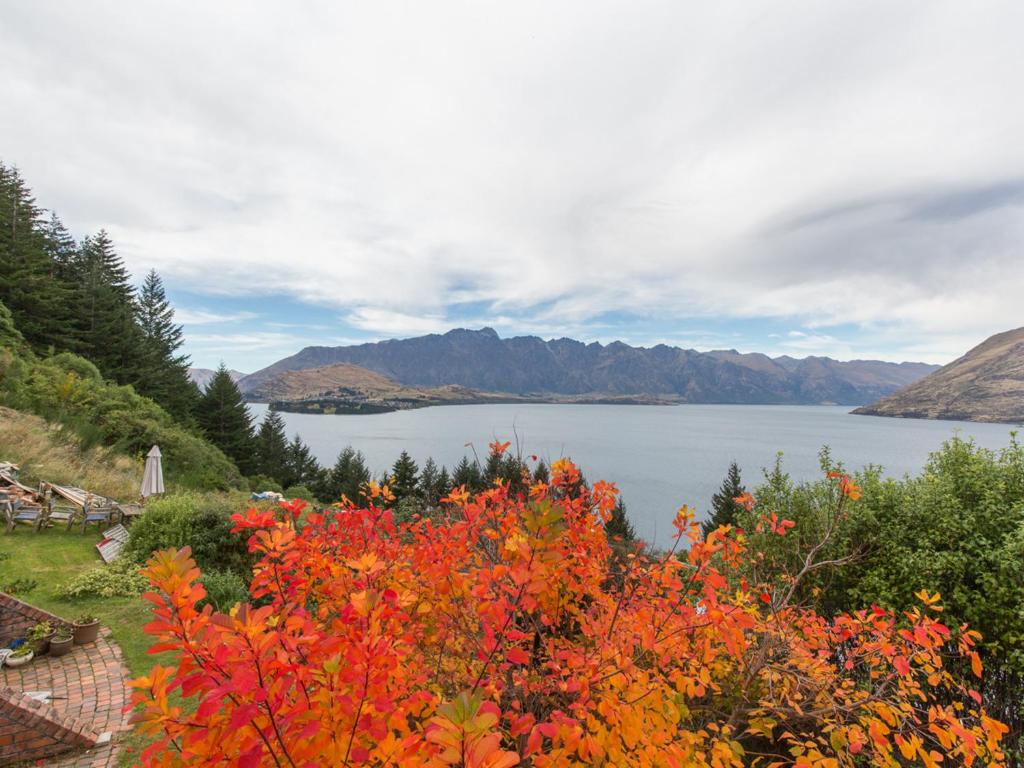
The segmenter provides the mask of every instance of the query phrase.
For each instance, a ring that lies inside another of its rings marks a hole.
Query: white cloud
[[[446,330],[462,304],[496,328],[549,335],[586,330],[600,314],[619,311],[660,319],[667,339],[687,317],[788,318],[817,334],[815,350],[839,353],[829,328],[853,323],[887,355],[926,354],[948,360],[984,335],[1020,324],[1024,227],[1024,101],[1017,97],[1024,56],[1019,40],[1024,4],[1013,2],[806,2],[406,4],[136,3],[5,3],[0,36],[0,87],[13,120],[0,121],[4,160],[19,163],[38,195],[80,233],[107,226],[136,272],[154,266],[166,277],[209,295],[283,294],[334,308],[356,328],[383,336]]]
[[[203,325],[240,322],[253,319],[257,317],[256,313],[244,311],[229,313],[224,313],[198,308],[188,308],[176,307],[175,312],[175,320],[184,325]]]

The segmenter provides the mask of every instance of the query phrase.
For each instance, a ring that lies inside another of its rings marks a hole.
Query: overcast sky
[[[153,266],[162,274],[184,322],[195,364],[253,370],[309,344],[334,344],[488,325],[502,333],[783,353],[947,362],[994,332],[1024,325],[1024,2],[967,2],[653,2],[357,3],[63,2],[0,0],[0,159],[21,169],[41,205],[56,210],[77,236],[106,227],[137,277]]]

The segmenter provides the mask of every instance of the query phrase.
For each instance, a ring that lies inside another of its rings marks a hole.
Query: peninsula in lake
[[[725,350],[702,352],[663,345],[646,348],[615,342],[606,345],[563,338],[547,340],[532,336],[502,338],[490,327],[477,330],[457,329],[441,334],[339,347],[310,347],[240,379],[239,386],[249,400],[270,401],[285,409],[339,412],[373,412],[426,405],[480,402],[606,402],[633,403],[814,404],[860,405],[882,398],[936,370],[938,366],[912,362],[896,363],[868,360],[840,361],[825,357],[795,358]]]

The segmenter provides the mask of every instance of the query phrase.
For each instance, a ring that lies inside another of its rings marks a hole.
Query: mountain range
[[[869,360],[839,361],[824,357],[797,358],[727,350],[700,352],[660,344],[651,348],[634,347],[618,341],[608,344],[586,343],[566,338],[546,340],[533,336],[502,338],[490,327],[477,330],[457,329],[441,334],[339,347],[312,346],[239,380],[239,386],[250,400],[278,399],[282,389],[302,388],[294,376],[284,379],[287,372],[309,371],[344,362],[381,375],[404,386],[430,388],[455,385],[480,392],[575,400],[586,397],[646,395],[677,402],[703,403],[824,404],[860,405],[879,399],[939,368],[925,363],[893,363]],[[309,389],[324,376],[311,372]]]
[[[916,382],[877,402],[853,411],[859,414],[885,416],[1018,423],[1024,422],[1024,327],[992,336],[956,360]]]
[[[216,373],[214,369],[198,368],[188,368],[188,374],[190,379],[202,391],[204,391]],[[233,370],[229,370],[229,374],[236,383],[247,374]]]

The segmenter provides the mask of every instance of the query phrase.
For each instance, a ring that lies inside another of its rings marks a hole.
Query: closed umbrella
[[[148,454],[146,459],[143,478],[140,493],[144,499],[152,495],[164,493],[164,487],[160,447],[154,445]]]

